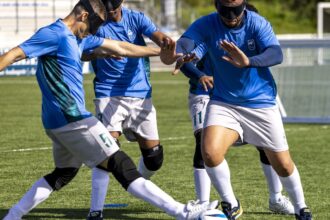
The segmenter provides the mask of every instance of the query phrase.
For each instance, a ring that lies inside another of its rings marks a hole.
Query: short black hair
[[[88,0],[92,8],[96,14],[100,16],[103,20],[106,20],[107,15],[105,7],[101,0]],[[81,1],[80,1],[74,6],[73,13],[76,15],[80,14],[84,9],[86,11],[87,9]]]

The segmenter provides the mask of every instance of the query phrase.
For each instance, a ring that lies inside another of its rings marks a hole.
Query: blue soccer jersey
[[[61,127],[71,122],[74,122],[91,116],[91,113],[86,110],[84,96],[83,83],[82,66],[80,60],[83,51],[94,49],[102,45],[104,39],[98,37],[92,36],[82,39],[78,39],[67,27],[60,19],[54,23],[41,29],[29,39],[19,46],[28,58],[38,57],[38,64],[36,76],[42,93],[42,118],[43,124],[46,129],[53,129]]]
[[[220,41],[225,40],[235,43],[249,58],[259,54],[269,46],[280,45],[269,22],[259,15],[253,12],[245,10],[245,17],[243,25],[236,29],[230,29],[225,26],[216,12],[203,17],[194,22],[182,36],[193,40],[197,46],[194,51],[199,58],[203,57],[207,52],[214,69],[214,81],[215,85],[213,92],[212,99],[235,105],[253,108],[264,108],[273,106],[276,104],[275,100],[277,92],[274,80],[268,67],[262,67],[256,68],[252,67],[246,68],[238,68],[221,58],[226,53],[220,46]]]
[[[147,98],[151,97],[151,85],[149,81],[150,75],[150,69],[149,58],[123,58],[121,59],[99,59],[92,61],[93,68],[95,72],[96,76],[94,81],[95,95],[97,98],[106,97],[121,96],[143,98]],[[98,31],[97,36],[114,39],[115,40],[125,41],[134,44],[144,46],[146,45],[142,35],[149,37],[158,30],[157,29],[150,19],[140,12],[133,11],[123,7],[122,10],[122,18],[120,22],[107,21]]]

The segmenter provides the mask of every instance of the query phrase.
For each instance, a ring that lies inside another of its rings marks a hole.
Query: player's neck
[[[77,32],[78,31],[77,28],[78,30],[77,26],[77,22],[76,18],[72,15],[71,14],[69,15],[62,20],[62,21],[75,36]]]

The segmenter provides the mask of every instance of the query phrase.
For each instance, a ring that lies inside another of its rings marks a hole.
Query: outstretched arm
[[[160,54],[160,49],[158,48],[142,46],[135,45],[127,42],[105,39],[103,43],[100,48],[101,49],[103,54],[106,53],[110,55],[113,55],[117,57],[140,57],[159,56]]]
[[[12,64],[25,58],[26,56],[22,49],[19,47],[15,47],[4,54],[0,56],[0,71],[4,70],[7,67]]]

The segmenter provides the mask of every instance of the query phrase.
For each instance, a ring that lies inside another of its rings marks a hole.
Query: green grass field
[[[39,88],[34,77],[0,77],[0,218],[4,216],[9,208],[16,203],[35,181],[53,169],[52,153],[50,141],[44,133],[40,119],[41,105]],[[189,200],[194,199],[194,191],[192,171],[192,158],[194,150],[194,142],[189,114],[187,101],[188,85],[186,79],[182,76],[172,76],[167,73],[152,74],[153,92],[153,101],[157,111],[159,131],[162,143],[165,149],[165,160],[162,169],[153,177],[153,181],[176,199],[185,203]],[[300,172],[307,202],[313,212],[315,220],[326,220],[330,219],[328,211],[330,204],[330,125],[286,125],[285,127],[292,155]],[[251,146],[230,149],[227,159],[231,169],[232,182],[236,195],[240,200],[245,212],[241,220],[276,220],[295,219],[291,216],[272,215],[268,210],[268,193],[265,179],[260,166],[257,151]],[[63,220],[84,219],[88,212],[89,207],[91,180],[91,171],[84,166],[75,179],[66,187],[53,195],[23,219],[59,219]],[[106,219],[171,219],[161,211],[144,202],[135,199],[122,189],[112,176],[107,198],[107,203],[127,203],[129,207],[114,209],[106,209],[105,214]],[[137,144],[128,142],[122,138],[122,148],[137,162],[140,153]],[[86,75],[86,92],[87,108],[93,112],[92,75]],[[217,195],[213,189],[211,199],[218,199]]]

